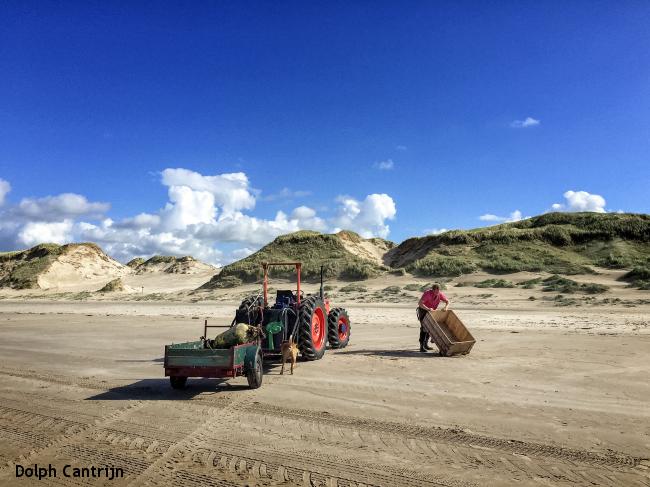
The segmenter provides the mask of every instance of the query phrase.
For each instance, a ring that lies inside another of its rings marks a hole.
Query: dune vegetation
[[[650,290],[650,260],[645,265],[641,265],[635,266],[632,270],[628,272],[623,276],[623,280],[630,282],[630,287],[635,287],[642,290]]]
[[[121,278],[117,278],[112,280],[96,292],[102,293],[119,292],[125,291],[125,287],[123,282]]]
[[[634,288],[650,290],[650,215],[605,213],[549,213],[521,221],[470,230],[455,230],[436,235],[407,239],[399,245],[379,238],[365,239],[350,230],[328,235],[313,231],[302,231],[280,236],[248,257],[225,266],[218,274],[216,269],[191,257],[154,256],[146,260],[137,257],[128,263],[126,270],[133,273],[216,274],[198,289],[232,288],[248,283],[259,282],[262,277],[262,262],[302,262],[302,279],[307,282],[318,282],[322,265],[324,278],[355,282],[386,275],[419,277],[443,282],[455,277],[481,271],[493,274],[493,278],[474,284],[459,282],[455,284],[491,288],[515,286],[530,289],[540,286],[560,292],[603,293],[597,284],[587,285],[564,281],[545,282],[540,275],[526,281],[514,283],[503,279],[498,275],[525,271],[556,276],[599,273],[604,269],[621,269],[621,279]],[[96,244],[59,244],[41,244],[27,250],[0,253],[0,287],[31,289],[50,284],[43,276],[65,260],[71,281],[75,279],[74,272],[89,264],[86,274],[77,276],[81,282],[106,271],[106,279],[119,277],[121,265],[109,258]],[[272,278],[294,279],[294,266],[271,267]],[[420,284],[412,283],[403,288],[414,292]]]
[[[245,282],[256,282],[263,277],[261,262],[293,262],[298,261],[302,262],[301,275],[305,281],[317,281],[320,277],[320,267],[323,266],[324,278],[334,278],[353,281],[369,279],[389,270],[388,268],[373,261],[359,256],[348,250],[338,234],[323,234],[312,231],[301,231],[278,237],[272,242],[250,256],[224,267],[219,274],[212,279],[210,283],[206,283],[205,287],[219,287],[218,283],[228,278],[236,277]],[[294,266],[277,266],[270,270],[273,277],[280,278],[292,278],[295,274]],[[345,232],[344,237],[362,240],[360,236],[352,232]],[[371,241],[380,239],[367,239]]]
[[[500,274],[523,271],[556,273],[564,275],[594,273],[593,267],[620,269],[648,265],[650,253],[650,216],[641,214],[550,213],[520,221],[471,230],[457,230],[431,236],[408,239],[387,253],[386,260],[391,267],[404,267],[407,271],[420,276],[457,276],[479,270]]]
[[[47,271],[56,259],[70,250],[80,247],[89,248],[102,258],[110,259],[104,253],[100,247],[93,243],[84,243],[60,245],[47,243],[38,245],[26,250],[0,253],[0,287],[10,287],[16,289],[29,289],[38,288],[38,278]]]

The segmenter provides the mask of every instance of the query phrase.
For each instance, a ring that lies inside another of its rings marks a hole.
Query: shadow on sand
[[[87,400],[188,400],[200,394],[219,394],[230,391],[244,390],[249,388],[246,384],[230,385],[227,379],[215,379],[189,378],[185,389],[179,390],[173,389],[170,384],[169,378],[165,378],[147,379],[139,380],[131,384],[112,388],[106,391],[87,398]]]
[[[151,359],[127,360],[123,359],[119,359],[115,360],[115,362],[126,363],[163,363],[164,361],[164,357],[159,357],[161,358]]]
[[[394,358],[407,358],[411,357],[415,358],[438,357],[442,357],[439,351],[433,350],[425,353],[414,350],[378,350],[365,349],[361,350],[350,350],[337,352],[337,354],[350,355],[355,355],[374,356]]]
[[[96,395],[87,398],[86,400],[186,400],[198,395],[212,395],[245,390],[249,389],[244,377],[244,384],[230,384],[231,378],[189,378],[184,389],[178,390],[171,388],[169,377],[142,379],[127,385],[112,388]],[[281,364],[280,359],[264,362],[264,374],[279,374]],[[164,359],[156,359],[151,362],[156,362]],[[148,359],[142,362],[149,362]]]

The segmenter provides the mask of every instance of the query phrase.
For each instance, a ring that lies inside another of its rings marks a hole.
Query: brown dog
[[[294,342],[292,337],[290,337],[289,341],[284,341],[281,346],[282,360],[282,364],[281,375],[283,375],[286,361],[290,359],[291,361],[291,373],[293,376],[293,370],[296,363],[297,357],[299,350],[297,344]]]

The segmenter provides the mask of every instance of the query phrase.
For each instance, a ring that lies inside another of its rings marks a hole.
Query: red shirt
[[[423,293],[422,298],[422,303],[429,308],[436,310],[439,305],[441,301],[448,302],[446,297],[441,291],[434,295],[434,291],[429,289]]]

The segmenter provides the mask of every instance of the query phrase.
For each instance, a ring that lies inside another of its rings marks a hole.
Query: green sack
[[[224,332],[216,336],[214,340],[214,348],[221,349],[226,349],[234,346],[243,344],[249,342],[249,325],[244,323],[240,323],[230,328]]]

